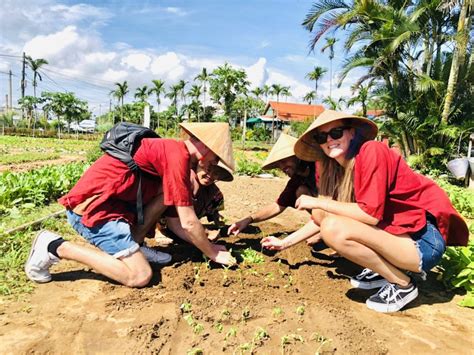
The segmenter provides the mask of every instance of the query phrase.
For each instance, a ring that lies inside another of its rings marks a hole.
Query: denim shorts
[[[69,210],[68,209],[67,214],[68,221],[75,231],[77,232],[89,242],[100,249],[116,258],[120,258],[128,256],[139,250],[139,244],[134,241],[130,229],[130,225],[122,220],[116,220],[107,222],[98,226],[89,228],[82,224],[81,219],[83,217]]]
[[[434,221],[428,217],[425,227],[421,230],[411,235],[411,237],[414,241],[420,258],[420,271],[423,275],[439,263],[446,248],[445,242]]]

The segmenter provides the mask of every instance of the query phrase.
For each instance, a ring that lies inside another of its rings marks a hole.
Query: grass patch
[[[32,152],[24,152],[26,153],[14,154],[10,154],[0,157],[0,164],[9,165],[29,162],[42,161],[51,160],[60,158],[60,153],[54,153]]]

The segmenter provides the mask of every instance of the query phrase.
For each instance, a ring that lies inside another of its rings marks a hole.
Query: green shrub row
[[[71,189],[81,176],[87,167],[85,163],[71,163],[71,164],[55,166],[49,166],[27,172],[17,173],[5,172],[0,175],[0,215],[7,214],[13,209],[19,210],[30,209],[39,206],[45,205],[66,193]]]

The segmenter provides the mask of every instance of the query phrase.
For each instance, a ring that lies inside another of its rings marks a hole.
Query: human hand
[[[236,259],[234,258],[230,252],[228,252],[224,246],[216,244],[217,245],[213,245],[217,248],[215,248],[216,253],[215,253],[214,257],[211,257],[211,260],[217,263],[224,265],[231,266],[235,264],[236,264]]]
[[[250,220],[249,218],[245,218],[241,220],[232,224],[228,229],[228,235],[233,234],[233,235],[237,235],[243,230],[248,227],[249,223],[250,225]]]
[[[302,195],[296,200],[295,204],[295,208],[299,210],[310,210],[314,209],[318,207],[317,202],[318,202],[318,198],[306,195]]]
[[[270,250],[281,250],[285,249],[286,245],[285,247],[284,239],[279,239],[275,237],[271,236],[270,236],[263,238],[260,242],[263,247]]]

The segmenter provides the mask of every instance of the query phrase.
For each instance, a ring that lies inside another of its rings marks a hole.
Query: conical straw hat
[[[215,179],[219,180],[220,181],[228,182],[233,181],[234,177],[233,178],[232,171],[228,167],[221,162],[220,161],[217,165],[213,166],[210,167],[210,171]]]
[[[200,141],[214,153],[219,157],[221,161],[233,171],[235,169],[235,165],[232,148],[232,143],[229,124],[227,123],[181,123],[180,126],[188,135],[196,137]]]
[[[272,169],[277,167],[277,163],[282,160],[295,155],[294,150],[294,146],[297,140],[297,138],[291,136],[283,133],[281,133],[280,137],[274,145],[263,165],[261,169]]]
[[[326,110],[318,116],[309,127],[297,141],[294,147],[294,152],[299,159],[307,161],[314,161],[319,160],[322,156],[323,152],[313,136],[316,132],[317,128],[330,122],[345,119],[350,120],[350,126],[356,128],[358,132],[362,135],[363,142],[374,139],[377,135],[378,131],[377,125],[372,121],[366,118],[352,115],[346,113],[330,110]]]

